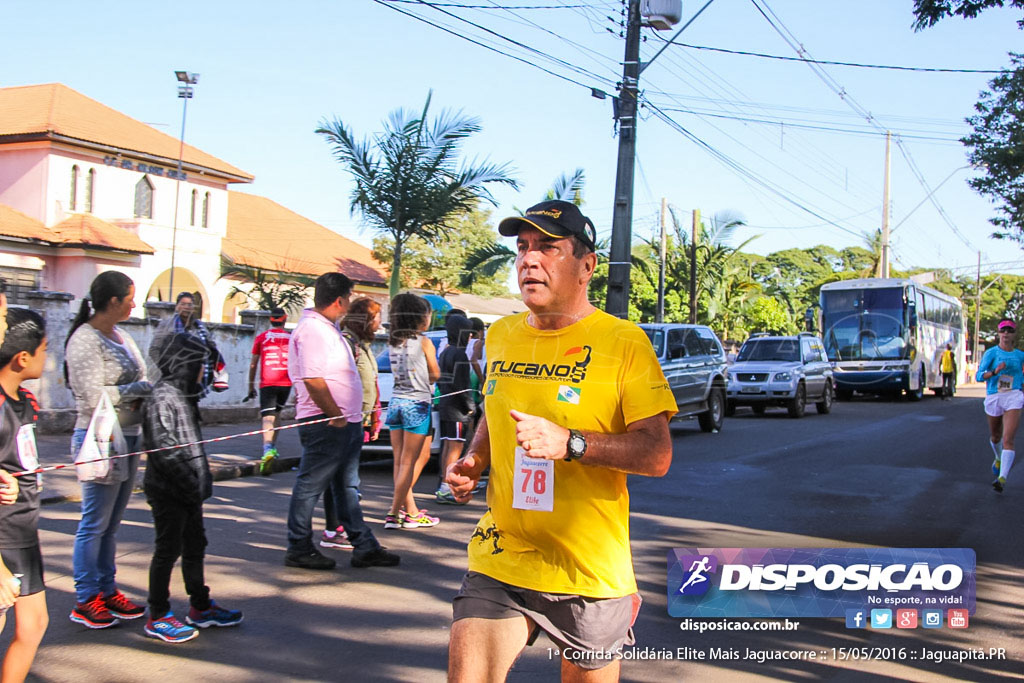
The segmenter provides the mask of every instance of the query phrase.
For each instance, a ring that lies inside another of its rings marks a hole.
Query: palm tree
[[[392,111],[384,125],[384,131],[370,139],[356,140],[352,131],[339,119],[322,122],[315,132],[326,138],[334,156],[352,176],[355,182],[350,209],[353,213],[358,212],[376,231],[389,235],[394,241],[390,286],[391,296],[398,293],[403,246],[411,237],[418,236],[428,240],[447,227],[450,217],[471,210],[482,199],[497,204],[488,189],[489,184],[498,183],[518,188],[507,164],[466,164],[458,159],[462,142],[482,129],[479,120],[456,111],[445,110],[430,122],[428,117],[432,93],[428,95],[422,110],[419,114],[403,109]]]
[[[301,310],[305,303],[308,290],[313,287],[315,278],[308,275],[284,272],[283,268],[276,270],[269,270],[258,267],[235,263],[226,257],[222,257],[220,278],[227,278],[240,281],[251,286],[247,289],[235,284],[229,292],[229,297],[240,293],[262,310],[269,310],[278,307],[288,310]]]

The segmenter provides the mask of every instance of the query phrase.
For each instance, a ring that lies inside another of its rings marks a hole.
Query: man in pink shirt
[[[351,563],[353,567],[392,566],[399,564],[400,557],[383,549],[363,519],[358,497],[360,452],[362,445],[362,387],[350,346],[341,338],[337,325],[348,309],[353,282],[342,273],[332,272],[321,275],[314,283],[314,309],[305,309],[290,338],[288,372],[296,392],[296,417],[299,423],[334,418],[328,421],[300,425],[298,429],[303,452],[288,512],[288,548],[284,562],[286,566],[310,569],[334,569],[336,560],[324,556],[314,547],[312,539],[312,516],[316,503],[328,485],[332,484],[338,516],[354,547]]]

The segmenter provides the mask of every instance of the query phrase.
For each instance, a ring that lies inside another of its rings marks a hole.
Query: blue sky
[[[557,175],[581,167],[586,171],[585,211],[604,235],[610,231],[616,152],[610,101],[591,98],[590,86],[612,93],[621,72],[623,41],[618,34],[621,3],[613,0],[443,0],[447,5],[566,6],[560,9],[443,9],[545,54],[532,53],[423,4],[366,0],[267,2],[184,2],[168,3],[5,2],[5,24],[23,27],[0,40],[0,86],[59,82],[177,137],[181,112],[173,70],[185,69],[202,74],[189,110],[186,141],[257,176],[244,191],[261,194],[365,244],[373,237],[349,212],[350,181],[314,130],[321,118],[338,116],[360,135],[372,134],[394,107],[419,108],[431,89],[435,108],[453,108],[481,118],[484,129],[467,148],[468,154],[513,165],[521,190],[497,190],[496,218],[540,200]],[[747,249],[761,253],[822,243],[838,247],[863,243],[858,235],[878,228],[881,219],[884,136],[849,132],[874,130],[847,102],[869,112],[878,125],[904,136],[892,156],[892,204],[893,246],[897,266],[953,266],[972,273],[980,249],[986,270],[1024,270],[1018,246],[989,239],[992,206],[966,186],[965,151],[955,140],[969,130],[963,122],[991,75],[922,73],[824,66],[831,88],[806,65],[671,46],[641,77],[645,98],[719,153],[777,188],[789,202],[725,165],[645,109],[639,127],[633,237],[651,236],[663,195],[683,215],[691,209],[738,214],[749,224],[736,239],[760,235]],[[782,32],[818,60],[964,69],[998,69],[1008,63],[1007,53],[1024,45],[1016,12],[994,9],[969,22],[951,18],[922,33],[912,32],[911,0],[757,0],[773,14],[774,28],[749,0],[716,0],[679,39],[688,44],[795,57]],[[393,10],[409,11],[581,83],[577,85],[443,32]],[[928,194],[910,170],[914,163],[961,238],[929,202],[909,213]],[[648,28],[641,55],[648,60],[663,42]],[[704,3],[685,1],[684,21]]]

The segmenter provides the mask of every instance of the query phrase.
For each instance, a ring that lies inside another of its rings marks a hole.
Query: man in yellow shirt
[[[449,681],[503,680],[522,649],[544,630],[562,653],[562,680],[618,680],[619,663],[615,656],[624,644],[633,644],[631,628],[640,604],[630,554],[627,474],[663,476],[671,465],[670,419],[677,406],[647,337],[636,325],[610,316],[588,303],[587,288],[596,264],[594,225],[571,202],[547,201],[530,208],[524,216],[505,219],[498,228],[501,235],[516,236],[518,282],[528,313],[506,317],[491,326],[486,343],[485,412],[466,456],[449,467],[446,478],[457,500],[468,500],[482,472],[489,464],[488,507],[469,542],[469,570],[453,603],[454,618],[449,646]]]
[[[954,354],[952,350],[951,344],[947,344],[940,361],[940,369],[943,379],[943,400],[952,400],[955,390],[956,365]]]

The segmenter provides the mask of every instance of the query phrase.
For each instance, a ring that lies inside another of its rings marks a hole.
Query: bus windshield
[[[826,350],[830,360],[836,361],[889,359],[896,360],[905,358],[909,347],[905,338],[905,308],[903,288],[871,288],[821,292],[822,320]]]

